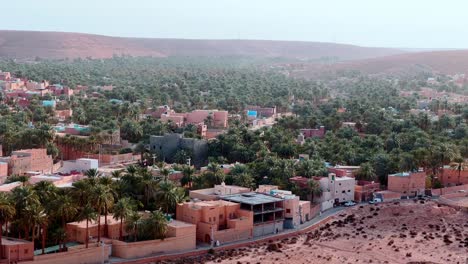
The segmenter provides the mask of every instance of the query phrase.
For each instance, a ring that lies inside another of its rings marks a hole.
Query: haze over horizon
[[[19,0],[8,4],[8,12],[4,12],[0,29],[73,32],[125,37],[202,39],[252,39],[329,42],[374,47],[437,49],[468,49],[468,36],[463,34],[466,25],[459,22],[465,19],[464,11],[468,6],[468,2],[457,0],[450,1],[450,4],[432,0],[427,1],[415,0],[410,2],[402,0],[386,1],[359,0],[351,1],[330,0],[326,2],[295,0],[280,3],[263,0],[250,1],[244,0],[235,1],[231,0],[222,1],[210,0],[191,1],[187,0],[163,1],[137,0],[133,1],[113,0],[68,2],[57,0],[36,1],[32,0]]]

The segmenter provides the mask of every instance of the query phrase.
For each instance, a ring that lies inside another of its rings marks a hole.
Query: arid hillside
[[[450,51],[443,51],[423,52],[397,55],[385,57],[347,63],[338,66],[338,68],[354,68],[368,73],[389,72],[415,71],[418,70],[427,70],[449,74],[454,73],[463,73],[468,72],[468,50],[452,50]]]
[[[277,57],[312,61],[323,60],[342,61],[359,60],[405,53],[406,51],[395,49],[361,47],[357,46],[331,43],[284,41],[252,40],[202,40],[126,38],[76,33],[21,31],[5,31],[0,31],[0,57],[23,59],[31,59],[36,57],[52,59],[87,57],[104,58],[123,54],[135,56],[152,56],[156,57],[177,56],[242,56],[265,57]]]

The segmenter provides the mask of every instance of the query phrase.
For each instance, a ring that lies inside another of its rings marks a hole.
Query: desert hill
[[[396,49],[363,47],[358,46],[332,43],[285,41],[253,40],[205,40],[171,39],[133,38],[114,37],[77,33],[0,30],[0,57],[23,59],[32,59],[36,57],[51,59],[74,58],[82,57],[105,58],[120,55],[165,57],[170,56],[242,56],[265,57],[278,57],[311,61],[329,58],[338,61],[360,60],[404,53],[408,52]]]

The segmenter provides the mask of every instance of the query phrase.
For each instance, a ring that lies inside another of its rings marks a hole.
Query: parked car
[[[374,198],[374,199],[369,201],[369,204],[375,204],[383,202],[382,201],[382,199],[380,198]]]
[[[356,203],[352,201],[349,201],[343,204],[345,205],[343,206],[348,207],[355,206],[356,204]]]

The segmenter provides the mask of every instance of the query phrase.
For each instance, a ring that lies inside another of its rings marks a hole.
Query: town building
[[[0,81],[9,81],[11,79],[11,75],[10,72],[4,72],[0,71]]]
[[[67,240],[82,243],[86,243],[86,220],[82,221],[67,223],[66,228]],[[107,216],[107,224],[106,224],[104,215],[100,216],[101,227],[100,229],[101,237],[104,237],[105,233],[105,229],[107,228],[107,234],[105,237],[112,239],[119,239],[120,233],[120,220],[114,219],[112,213]],[[88,224],[88,232],[90,237],[89,242],[93,242],[97,239],[98,233],[98,221],[91,220]],[[125,222],[124,224],[123,233],[124,237],[128,235],[125,228]]]
[[[195,110],[191,112],[185,113],[177,113],[172,110],[166,109],[166,111],[160,117],[162,121],[171,121],[178,126],[181,127],[191,124],[193,125],[204,124],[209,128],[227,128],[228,124],[228,111],[212,110]]]
[[[468,169],[464,169],[464,168],[468,168],[464,165],[461,170],[460,170],[453,168],[447,167],[447,166],[439,170],[439,172],[437,176],[443,186],[448,187],[452,186],[468,184]]]
[[[19,239],[8,237],[1,237],[2,241],[1,250],[3,255],[4,263],[17,263],[20,261],[32,261],[34,258],[34,243],[30,241]]]
[[[99,163],[97,159],[93,159],[81,158],[80,159],[74,160],[62,161],[62,166],[59,170],[59,172],[63,173],[67,173],[78,172],[82,173],[88,170],[93,169],[98,169],[99,167]]]
[[[260,185],[256,191],[258,193],[263,193],[267,194],[284,199],[284,229],[290,229],[295,228],[304,223],[308,221],[313,217],[311,214],[311,205],[310,201],[302,201],[299,197],[295,195],[290,191],[281,190],[275,185]]]
[[[6,179],[8,176],[8,163],[4,162],[0,162],[0,184],[3,184],[6,180]],[[1,149],[1,145],[0,147]]]
[[[253,224],[254,212],[250,210],[241,209],[241,204],[222,200],[215,201],[194,201],[178,204],[176,210],[176,216],[177,220],[189,223],[196,225],[196,240],[207,243],[214,245],[217,241],[222,244],[236,241],[249,239],[253,237]]]
[[[189,191],[189,197],[192,199],[196,199],[204,201],[216,200],[220,200],[220,196],[227,195],[245,193],[252,191],[248,188],[232,185],[225,185],[224,182],[220,185],[216,185],[212,188],[193,190]]]
[[[300,133],[304,136],[304,139],[311,138],[323,138],[325,135],[325,127],[323,126],[321,126],[317,129],[300,129]]]
[[[354,201],[356,202],[360,202],[372,200],[374,197],[374,193],[380,190],[380,183],[371,181],[373,182],[358,180],[356,182],[355,188]]]
[[[26,149],[24,150],[13,151],[10,156],[6,157],[0,157],[0,162],[8,163],[8,175],[23,175],[31,171],[35,172],[48,173],[52,172],[53,161],[51,156],[47,154],[47,149]]]
[[[252,106],[248,106],[245,108],[248,117],[261,118],[265,118],[276,117],[277,111],[276,106],[274,107],[268,107]]]
[[[342,177],[346,176],[350,177],[354,177],[354,175],[360,168],[360,166],[347,166],[337,165],[332,167],[330,166],[327,167],[328,172],[331,173],[335,174],[338,177]]]
[[[283,231],[284,225],[284,201],[285,199],[261,193],[249,192],[251,193],[245,193],[221,196],[220,199],[238,204],[239,204],[241,210],[248,211],[253,214],[253,236],[255,237],[272,234],[275,234]]]
[[[134,242],[127,242],[115,240],[112,241],[112,255],[118,258],[128,259],[132,259],[144,257],[156,254],[162,254],[192,250],[196,249],[196,244],[197,226],[193,224],[171,219],[167,225],[167,231],[164,239],[150,240]]]
[[[388,190],[394,192],[400,193],[407,196],[413,196],[420,195],[424,194],[426,182],[426,172],[401,172],[394,174],[388,175]]]
[[[56,118],[61,122],[66,121],[66,120],[71,118],[73,114],[73,113],[72,109],[66,109],[62,110],[55,110],[55,112],[54,113]]]
[[[328,177],[315,177],[311,180],[317,181],[320,186],[322,190],[322,196],[314,198],[314,202],[320,203],[321,207],[321,212],[331,208],[336,205],[349,201],[353,201],[355,197],[355,185],[356,181],[354,178],[346,176],[338,177],[334,173],[329,173]],[[300,184],[304,184],[305,181],[296,177],[294,181]]]
[[[199,168],[207,163],[208,147],[207,141],[202,139],[188,138],[184,138],[182,134],[173,133],[171,134],[166,134],[163,136],[150,136],[150,151],[158,156],[158,158],[166,162],[172,163],[174,157],[178,151],[182,150],[186,150],[190,152],[192,156],[192,160],[191,161],[193,165]]]

